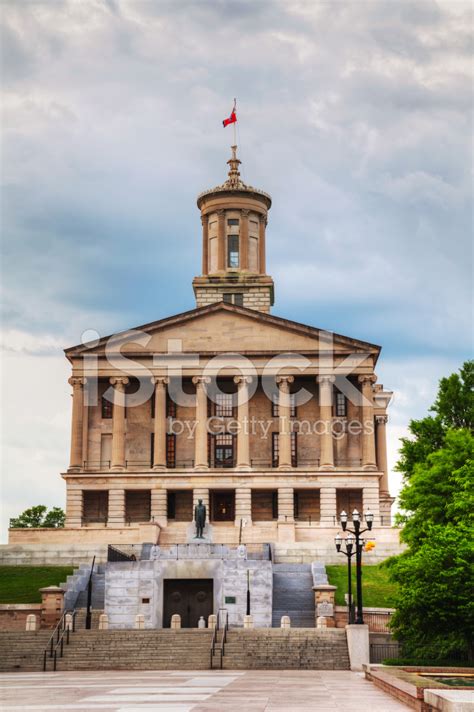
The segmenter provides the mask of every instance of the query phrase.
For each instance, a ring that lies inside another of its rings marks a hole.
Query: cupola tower
[[[197,205],[201,212],[202,230],[202,275],[194,278],[193,286],[198,308],[219,301],[223,301],[268,313],[274,301],[274,286],[272,278],[266,274],[265,243],[268,210],[271,206],[271,197],[266,193],[244,183],[241,179],[239,168],[241,162],[237,157],[237,146],[231,146],[232,155],[228,162],[229,167],[228,178],[223,184],[202,193],[198,196]]]

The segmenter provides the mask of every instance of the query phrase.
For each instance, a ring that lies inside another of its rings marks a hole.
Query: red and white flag
[[[231,113],[229,117],[222,121],[224,127],[237,122],[236,109],[236,101],[234,98],[234,105]]]

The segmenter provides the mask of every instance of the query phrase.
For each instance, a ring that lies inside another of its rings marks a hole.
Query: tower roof
[[[264,202],[268,210],[271,206],[272,200],[269,194],[252,186],[245,184],[242,180],[240,175],[239,166],[241,162],[237,157],[237,145],[231,147],[232,153],[231,158],[226,162],[229,166],[228,179],[223,183],[215,187],[202,192],[198,195],[197,200],[198,209],[200,208],[204,200],[209,197],[216,194],[227,194],[232,195],[245,193],[250,194]]]

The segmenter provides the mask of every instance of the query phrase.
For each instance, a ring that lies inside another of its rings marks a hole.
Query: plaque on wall
[[[224,604],[236,604],[236,597],[234,596],[225,596],[224,602],[226,603]]]
[[[334,608],[333,604],[325,601],[317,604],[317,617],[334,617]]]

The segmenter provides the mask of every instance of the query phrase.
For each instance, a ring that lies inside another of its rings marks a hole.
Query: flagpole
[[[233,145],[236,146],[236,122],[234,122],[233,125]],[[234,98],[234,113],[236,110],[236,98]]]

